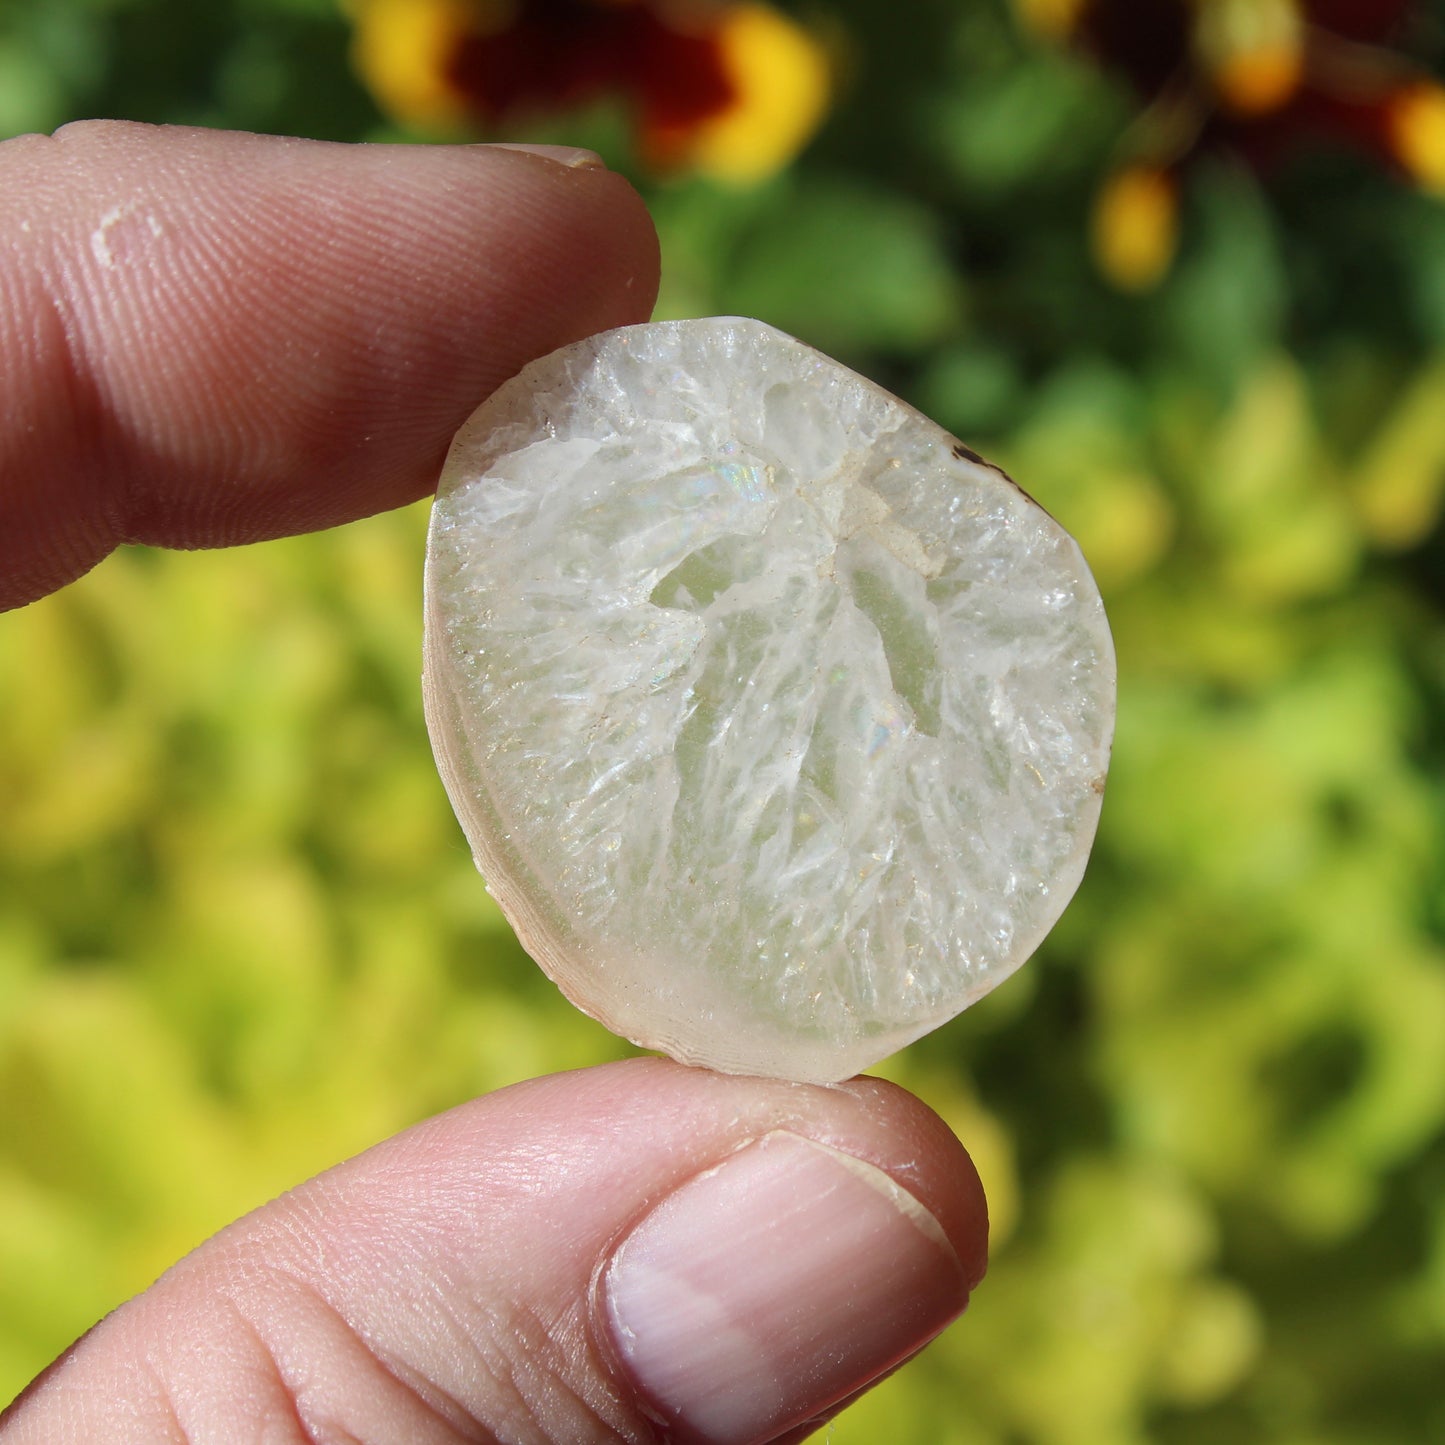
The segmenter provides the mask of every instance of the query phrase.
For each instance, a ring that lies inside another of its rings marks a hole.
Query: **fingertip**
[[[618,1360],[649,1406],[682,1438],[750,1445],[817,1416],[920,1349],[963,1310],[970,1292],[962,1265],[937,1218],[893,1176],[860,1158],[781,1129],[762,1136],[679,1188],[653,1208],[614,1251],[603,1276],[602,1315]]]
[[[925,1205],[944,1229],[959,1259],[970,1289],[976,1288],[987,1272],[989,1227],[987,1199],[976,1167],[966,1148],[942,1117],[923,1100],[895,1083],[872,1076],[860,1076],[836,1087],[854,1095],[878,1123],[878,1135],[887,1140],[887,1152],[871,1158]]]
[[[982,1196],[962,1148],[927,1106],[873,1078],[822,1087],[714,1074],[654,1058],[535,1080],[450,1111],[315,1179],[214,1238],[87,1338],[18,1412],[16,1440],[151,1439],[121,1426],[169,1410],[185,1422],[206,1421],[214,1438],[242,1438],[258,1417],[304,1421],[317,1436],[422,1438],[440,1416],[460,1433],[499,1434],[517,1417],[534,1422],[540,1439],[655,1439],[741,1445],[800,1436],[929,1342],[964,1308],[982,1241]]]
[[[91,121],[0,145],[0,186],[31,201],[0,221],[1,360],[13,383],[0,423],[0,605],[14,605],[85,570],[121,540],[191,547],[250,541],[334,524],[412,500],[430,488],[452,433],[490,391],[534,357],[595,331],[647,319],[657,288],[658,243],[643,201],[620,175],[500,147],[352,146],[222,132]]]

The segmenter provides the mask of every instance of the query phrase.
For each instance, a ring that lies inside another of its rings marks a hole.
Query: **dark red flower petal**
[[[585,0],[520,0],[513,22],[493,32],[460,35],[447,69],[447,80],[465,98],[476,117],[490,124],[511,123],[568,110],[615,95],[632,101],[643,131],[687,129],[727,109],[735,94],[723,67],[714,24],[687,31],[667,25],[649,6],[589,3]]]
[[[1085,44],[1103,63],[1124,75],[1141,94],[1149,98],[1160,92],[1190,62],[1192,12],[1185,0],[1088,0],[1078,22],[1078,34]]]

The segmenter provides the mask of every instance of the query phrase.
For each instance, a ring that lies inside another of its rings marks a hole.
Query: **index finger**
[[[657,242],[642,202],[621,177],[499,147],[357,146],[96,121],[0,144],[0,194],[11,199],[0,216],[0,608],[19,605],[83,573],[122,541],[205,548],[333,525],[415,499],[433,484],[451,435],[484,395],[534,357],[598,330],[647,319],[657,290]]]

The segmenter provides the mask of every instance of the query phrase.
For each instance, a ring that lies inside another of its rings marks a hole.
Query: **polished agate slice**
[[[441,481],[429,536],[425,660],[426,711],[441,772],[484,879],[526,948],[572,1001],[620,1035],[692,1065],[818,1082],[844,1079],[950,1019],[1014,971],[1038,946],[1079,884],[1097,824],[1113,726],[1115,666],[1101,599],[1075,542],[1000,470],[898,399],[810,347],[754,320],[717,318],[630,327],[595,336],[534,362],[484,404],[456,437]]]

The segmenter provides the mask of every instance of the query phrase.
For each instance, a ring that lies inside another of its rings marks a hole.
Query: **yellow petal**
[[[490,0],[480,4],[459,0],[357,0],[351,5],[355,26],[351,56],[354,69],[382,109],[398,121],[425,128],[450,129],[462,124],[468,114],[465,98],[449,83],[447,69],[457,42],[462,35],[484,33],[506,23],[515,7],[504,0]]]
[[[830,67],[821,44],[808,32],[766,5],[738,4],[727,12],[719,38],[723,67],[737,94],[724,113],[698,127],[684,159],[698,170],[726,183],[747,185],[765,178],[785,166],[813,135],[826,110],[830,89]]]
[[[1422,189],[1445,197],[1445,88],[1433,82],[1422,81],[1408,87],[1394,98],[1389,107],[1388,122],[1391,147],[1399,161]]]
[[[1014,7],[1024,24],[1051,40],[1064,40],[1072,34],[1085,7],[1086,0],[1013,0]]]
[[[1150,289],[1164,276],[1176,252],[1178,236],[1178,200],[1176,186],[1167,172],[1144,164],[1122,168],[1107,180],[1096,200],[1092,220],[1092,249],[1098,269],[1119,289],[1136,292]]]
[[[1210,78],[1222,105],[1237,114],[1256,117],[1277,110],[1294,96],[1303,78],[1305,27],[1298,0],[1203,0],[1198,9],[1194,42],[1199,61]]]
[[[1297,91],[1303,72],[1302,56],[1300,50],[1279,46],[1251,51],[1230,57],[1215,69],[1213,80],[1222,102],[1237,114],[1249,116],[1266,114],[1283,106]]]

